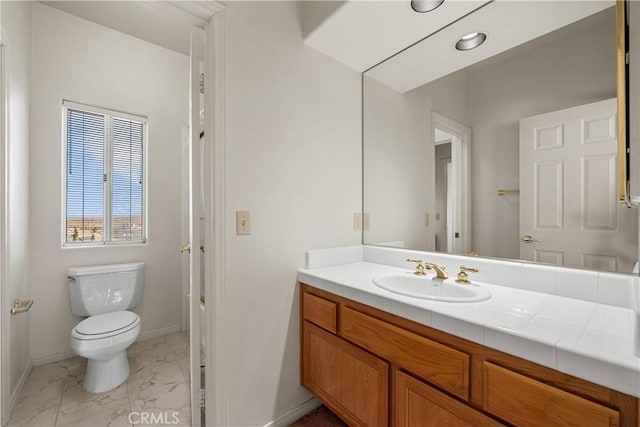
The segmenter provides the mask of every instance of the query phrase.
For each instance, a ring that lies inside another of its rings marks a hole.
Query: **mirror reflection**
[[[617,174],[616,11],[614,2],[491,2],[459,21],[364,73],[364,213],[369,215],[370,229],[364,232],[364,243],[522,260],[610,271],[631,272],[638,258],[638,212],[618,202]],[[478,33],[486,34],[486,40],[471,50],[457,50],[457,41],[478,38]]]

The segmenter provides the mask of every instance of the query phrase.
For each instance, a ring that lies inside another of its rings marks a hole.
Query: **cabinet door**
[[[620,425],[620,415],[618,411],[580,397],[512,371],[485,361],[483,365],[484,399],[484,410],[493,414],[508,422],[520,426],[539,427],[592,426],[611,427]]]
[[[361,426],[386,426],[388,422],[388,392],[389,368],[387,363],[357,348],[343,340],[304,320],[303,324],[302,369],[302,383],[334,412],[350,425]]]
[[[499,423],[468,406],[438,391],[424,383],[400,371],[395,370],[394,406],[395,423],[396,427],[439,427],[443,426],[460,427],[489,426],[499,426]]]

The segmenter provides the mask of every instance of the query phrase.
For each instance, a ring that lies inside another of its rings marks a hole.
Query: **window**
[[[86,106],[65,101],[63,105],[64,115],[64,142],[65,152],[64,167],[65,173],[64,190],[64,246],[76,246],[127,243],[142,243],[146,242],[145,215],[145,176],[146,118],[138,116]]]

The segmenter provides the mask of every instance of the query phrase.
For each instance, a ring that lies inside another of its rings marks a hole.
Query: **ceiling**
[[[472,14],[458,21],[432,36],[404,51],[367,73],[368,76],[400,92],[405,92],[495,55],[595,14],[613,6],[615,1],[550,1],[542,2],[520,1],[502,1],[498,0],[483,7]],[[465,51],[457,51],[453,45],[462,35],[481,30],[488,35],[486,42],[476,49]]]
[[[408,0],[376,1],[351,0],[342,2],[324,1],[311,1],[302,3],[302,34],[307,44],[358,71],[365,71],[403,50],[391,60],[369,71],[367,75],[400,92],[404,92],[509,49],[603,10],[615,4],[614,0],[559,1],[495,0],[446,0],[439,8],[427,13],[417,13],[412,10]],[[456,51],[453,44],[462,36],[478,29],[488,34],[487,41],[477,49],[464,52]]]
[[[412,10],[408,0],[374,1],[355,0],[342,2],[326,1],[310,1],[302,3],[301,12],[303,36],[306,44],[332,57],[358,71],[363,71],[380,62],[411,44],[438,30],[447,24],[465,15],[484,4],[488,0],[447,0],[434,11],[426,13],[417,13]]]
[[[190,32],[196,29],[204,27],[214,12],[218,10],[215,2],[203,1],[105,1],[98,0],[81,1],[59,1],[41,1],[41,3],[77,16],[98,24],[130,35],[183,54],[189,55],[190,47]]]

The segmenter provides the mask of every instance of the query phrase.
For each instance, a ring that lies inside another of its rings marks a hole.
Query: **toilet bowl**
[[[72,313],[85,319],[79,322],[71,332],[71,348],[78,355],[88,359],[87,369],[84,380],[84,387],[88,392],[98,393],[108,391],[117,387],[127,379],[130,370],[126,350],[137,338],[140,332],[141,320],[138,315],[128,310],[136,307],[141,302],[144,285],[144,263],[137,262],[125,264],[72,267],[67,270],[70,305]]]
[[[140,317],[135,313],[128,311],[118,311],[89,317],[81,322],[71,332],[71,346],[74,352],[80,356],[88,359],[87,369],[84,380],[84,386],[87,391],[97,393],[108,391],[117,387],[125,381],[129,374],[129,365],[126,353],[126,349],[137,339],[140,331]]]

